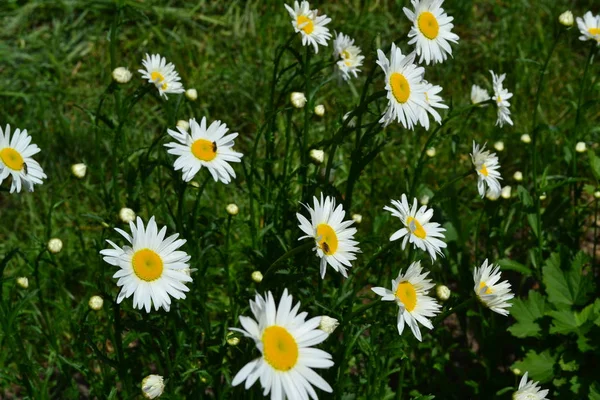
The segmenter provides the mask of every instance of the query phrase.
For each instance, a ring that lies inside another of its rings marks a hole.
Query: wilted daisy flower
[[[511,103],[507,101],[514,95],[507,90],[508,89],[503,88],[503,82],[507,74],[497,75],[492,71],[490,71],[493,78],[494,100],[498,106],[498,110],[497,114],[498,118],[496,124],[502,127],[506,123],[513,125],[513,123],[510,117],[510,112],[509,108]]]
[[[442,87],[437,85],[433,85],[426,81],[422,81],[425,86],[425,102],[426,106],[419,112],[419,122],[425,129],[429,129],[429,113],[434,118],[435,122],[440,123],[442,119],[439,113],[434,109],[446,109],[449,107],[441,102],[444,100],[437,94],[442,91]]]
[[[344,79],[346,80],[350,79],[350,74],[357,78],[357,72],[361,72],[359,68],[362,64],[365,57],[361,55],[361,49],[354,45],[354,39],[352,39],[348,36],[340,32],[334,40],[334,55],[338,56],[341,58],[337,63]]]
[[[146,54],[146,58],[142,62],[145,69],[138,70],[142,75],[142,77],[155,85],[159,91],[160,95],[168,99],[167,93],[171,94],[183,93],[185,90],[180,82],[179,74],[175,70],[173,63],[166,63],[166,59],[158,54],[150,55]]]
[[[474,164],[478,177],[478,191],[482,198],[485,196],[485,183],[488,187],[488,192],[492,192],[494,197],[498,197],[501,192],[501,186],[499,180],[502,179],[498,170],[500,167],[496,154],[485,150],[485,143],[481,148],[473,140],[473,152],[471,153],[472,163]]]
[[[320,315],[306,321],[307,312],[298,313],[300,304],[293,305],[293,297],[285,290],[277,307],[272,294],[268,292],[264,298],[257,294],[254,301],[249,302],[254,318],[242,316],[239,319],[243,329],[231,328],[254,340],[257,348],[261,352],[261,356],[247,364],[237,373],[232,382],[233,387],[245,382],[245,388],[248,389],[259,379],[265,397],[271,393],[271,399],[299,399],[318,398],[313,386],[330,393],[333,391],[330,385],[312,369],[328,368],[334,365],[329,353],[311,346],[322,343],[329,335],[318,328],[321,320]]]
[[[400,335],[402,334],[405,323],[409,326],[415,337],[420,341],[422,341],[421,333],[417,321],[430,330],[434,328],[428,318],[435,316],[439,311],[441,307],[434,298],[427,295],[430,289],[435,286],[430,279],[425,279],[430,272],[422,273],[422,269],[418,261],[411,264],[404,275],[401,270],[396,279],[392,280],[392,291],[383,287],[373,287],[372,291],[381,296],[383,301],[396,301],[399,307],[397,323],[397,328]]]
[[[17,128],[11,138],[10,129],[10,125],[7,125],[4,132],[0,126],[0,185],[8,176],[12,177],[10,192],[20,192],[22,187],[31,192],[34,191],[34,184],[43,184],[42,179],[47,178],[38,162],[31,157],[41,151],[39,147],[31,142],[32,138],[27,133],[27,129],[21,130]]]
[[[581,41],[594,40],[600,45],[600,15],[593,15],[591,11],[587,11],[583,18],[577,17],[576,19],[578,27],[582,35],[579,38]]]
[[[538,382],[534,382],[533,380],[528,381],[528,372],[526,372],[521,379],[518,390],[513,394],[513,400],[548,400],[547,395],[549,391],[548,389],[543,390],[538,386]]]
[[[313,197],[314,208],[304,205],[310,213],[310,221],[298,212],[296,215],[300,223],[299,227],[306,235],[299,238],[299,240],[307,238],[311,238],[315,240],[316,245],[314,249],[321,259],[320,266],[320,274],[323,279],[326,272],[326,265],[328,264],[335,270],[339,272],[345,277],[347,277],[346,267],[351,267],[350,261],[357,259],[355,253],[360,251],[357,246],[358,242],[353,240],[355,234],[358,229],[349,227],[355,222],[352,219],[344,221],[345,213],[341,204],[336,207],[335,200],[327,195],[324,201],[322,193],[320,202],[317,197]]]
[[[385,206],[384,209],[392,213],[392,215],[399,218],[405,227],[397,231],[390,237],[390,241],[394,241],[404,237],[402,244],[402,249],[405,249],[407,243],[409,242],[424,251],[428,252],[432,260],[436,259],[437,254],[443,256],[441,249],[447,246],[442,240],[444,236],[445,229],[441,227],[439,223],[430,222],[433,215],[433,210],[424,205],[417,209],[418,203],[415,197],[412,208],[409,206],[406,195],[402,193],[401,201],[395,200],[391,200],[392,204],[395,208]]]
[[[176,131],[168,129],[168,134],[178,141],[165,144],[169,149],[168,153],[178,156],[174,164],[175,171],[182,170],[184,182],[188,182],[199,172],[202,167],[206,167],[211,174],[215,181],[220,181],[227,184],[236,176],[235,172],[229,164],[231,162],[240,162],[243,154],[232,150],[237,133],[226,134],[229,130],[226,125],[220,121],[214,121],[207,129],[205,116],[203,117],[199,126],[195,119],[190,119],[191,134],[178,127]]]
[[[471,98],[472,104],[478,104],[486,101],[490,99],[489,93],[484,89],[474,84],[473,86],[472,84],[471,94]],[[482,104],[483,107],[487,106],[487,104]]]
[[[401,50],[392,42],[390,57],[389,61],[382,51],[378,49],[378,59],[377,64],[384,70],[386,82],[385,88],[388,92],[387,97],[389,101],[388,107],[379,122],[386,126],[395,120],[401,123],[405,128],[410,129],[419,121],[419,117],[422,109],[427,107],[425,96],[426,86],[422,83],[425,69],[414,64],[415,54],[414,52],[406,56],[402,54]]]
[[[293,9],[286,4],[285,6],[292,19],[292,24],[296,32],[301,33],[303,46],[313,45],[316,54],[318,51],[318,45],[327,46],[327,42],[331,37],[328,28],[324,27],[332,20],[325,15],[318,16],[318,10],[310,10],[310,4],[306,1],[302,1],[300,4],[295,0]]]
[[[475,285],[474,290],[481,302],[493,311],[505,316],[509,314],[508,309],[511,305],[508,301],[514,297],[510,290],[511,286],[509,282],[505,281],[498,283],[501,277],[500,271],[500,267],[493,264],[488,265],[488,260],[486,259],[480,268],[476,267],[473,274]]]
[[[434,63],[440,63],[446,60],[448,54],[452,56],[452,50],[449,42],[457,43],[459,37],[455,34],[451,32],[453,25],[451,22],[454,18],[447,15],[442,7],[443,0],[410,0],[415,12],[404,7],[403,10],[406,15],[413,24],[408,35],[410,39],[409,45],[416,44],[416,53],[420,56],[419,63],[425,60],[426,64]]]
[[[163,377],[159,375],[152,374],[145,377],[142,381],[142,391],[145,398],[150,399],[154,399],[161,396],[164,390],[164,384]]]
[[[101,250],[104,261],[111,265],[121,267],[112,277],[118,279],[117,286],[122,287],[117,299],[117,304],[133,294],[134,308],[140,309],[145,308],[146,312],[150,312],[152,302],[156,310],[162,307],[169,312],[172,297],[176,299],[185,299],[185,292],[189,291],[184,282],[192,282],[192,278],[182,271],[189,267],[190,256],[178,249],[187,241],[179,238],[177,233],[165,239],[166,231],[166,226],[159,231],[153,215],[145,228],[141,218],[137,217],[137,226],[130,221],[131,235],[118,228],[114,229],[128,240],[131,246],[118,247],[113,241],[106,240],[114,248]]]

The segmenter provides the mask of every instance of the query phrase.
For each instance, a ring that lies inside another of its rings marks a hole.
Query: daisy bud
[[[595,191],[594,196],[596,199],[600,199],[600,191]]]
[[[128,208],[122,208],[119,212],[119,217],[123,223],[128,223],[135,220],[136,216],[135,212],[132,209]]]
[[[523,180],[523,175],[521,171],[516,171],[513,176],[514,179],[519,182]]]
[[[486,197],[488,200],[495,201],[499,198],[500,193],[498,193],[494,191],[488,190],[486,194]]]
[[[321,164],[324,160],[324,150],[313,149],[309,151],[309,155],[312,161],[317,165]]]
[[[226,205],[226,210],[229,215],[234,216],[238,214],[239,213],[239,209],[237,205],[233,203]]]
[[[429,201],[429,196],[425,195],[420,198],[420,204],[423,205],[427,205]]]
[[[571,11],[568,10],[564,12],[559,16],[559,22],[563,25],[567,27],[571,27],[573,25],[574,21],[573,15]]]
[[[329,317],[330,316],[321,316],[320,324],[319,325],[319,329],[323,331],[328,334],[329,334],[333,333],[335,329],[339,326],[339,323],[337,319]]]
[[[113,79],[118,83],[125,84],[123,83],[128,83],[131,79],[132,78],[132,74],[127,68],[123,67],[118,67],[113,70],[112,75]]]
[[[303,108],[307,101],[306,97],[305,97],[304,93],[298,92],[292,92],[290,98],[292,105],[297,108]]]
[[[587,149],[586,144],[585,142],[578,142],[575,148],[576,152],[580,153],[584,153]]]
[[[322,117],[323,117],[325,113],[325,109],[324,105],[320,104],[316,106],[315,105],[314,111],[317,116]]]
[[[348,122],[347,126],[349,127],[353,127],[356,126],[356,118],[354,117]],[[351,113],[352,112],[348,112],[342,117],[343,121],[344,121],[348,118]]]
[[[185,95],[188,100],[193,101],[197,100],[198,94],[196,89],[192,88],[185,90]]]
[[[163,377],[159,375],[152,374],[145,377],[142,381],[142,391],[145,398],[149,399],[153,399],[161,396],[164,390],[164,386]]]
[[[521,141],[524,143],[528,144],[531,143],[531,138],[529,134],[523,134],[521,137]]]
[[[513,374],[518,376],[521,375],[521,370],[517,368],[513,368],[515,369],[512,369]]]
[[[191,186],[195,188],[199,188],[200,186],[200,184],[196,181],[192,181],[188,184]]]
[[[362,215],[360,214],[354,214],[352,215],[352,219],[353,219],[355,223],[360,224],[362,221]]]
[[[91,309],[95,311],[98,311],[102,309],[103,305],[103,298],[97,295],[93,295],[89,300],[88,304]]]
[[[504,149],[504,145],[503,141],[498,141],[494,143],[494,148],[498,151],[503,151]]]
[[[543,193],[539,196],[540,201],[541,200],[542,201],[546,199],[547,197],[546,193],[545,192]]]
[[[59,253],[62,249],[63,245],[62,241],[58,238],[53,238],[51,239],[50,239],[47,245],[48,250],[52,253],[55,254]]]
[[[431,147],[426,150],[426,152],[427,156],[432,157],[434,157],[436,154],[436,149],[433,147]]]
[[[254,271],[253,273],[252,271],[251,277],[254,282],[259,283],[263,280],[263,274],[259,271]]]
[[[79,163],[77,164],[73,164],[71,167],[71,171],[74,176],[81,179],[85,177],[87,169],[87,166],[83,163]]]
[[[509,199],[511,196],[511,188],[510,186],[506,186],[502,188],[501,193],[501,197],[505,199]]]
[[[16,280],[17,285],[23,289],[27,289],[29,285],[27,277],[18,277]]]
[[[185,120],[178,120],[176,124],[177,127],[183,129],[184,131],[188,131],[190,127],[189,122]]]
[[[444,301],[448,300],[451,294],[450,290],[447,286],[443,285],[438,285],[436,288],[436,294],[438,298],[440,301]]]
[[[233,332],[229,332],[227,336],[227,343],[232,346],[236,346],[238,345],[240,341],[239,337],[234,336],[234,334]]]

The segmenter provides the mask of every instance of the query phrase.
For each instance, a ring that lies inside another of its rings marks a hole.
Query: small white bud
[[[539,196],[539,198],[541,201],[546,200],[547,196],[545,192],[543,193]]]
[[[426,155],[430,157],[434,157],[436,154],[436,149],[433,147],[431,147],[426,150]]]
[[[253,273],[252,271],[251,277],[254,282],[259,283],[263,280],[263,274],[259,271],[254,271]]]
[[[81,179],[85,177],[87,169],[87,166],[83,163],[79,163],[77,164],[73,164],[71,167],[71,171],[74,176]]]
[[[529,134],[523,134],[521,137],[521,141],[524,143],[528,144],[531,143],[531,138]]]
[[[94,295],[89,300],[88,304],[91,309],[95,311],[98,311],[102,309],[103,305],[103,300],[102,296]]]
[[[240,341],[239,337],[233,336],[235,335],[234,332],[229,332],[227,336],[227,343],[232,346],[236,346],[238,345]]]
[[[185,120],[178,120],[176,124],[177,127],[183,129],[184,131],[188,131],[190,127],[189,122]]]
[[[502,188],[501,193],[501,197],[505,199],[510,199],[511,195],[511,186],[506,186]]]
[[[309,155],[311,159],[314,163],[318,165],[321,164],[324,160],[324,154],[325,154],[323,150],[314,149],[310,149]]]
[[[488,190],[486,194],[486,198],[489,200],[494,201],[498,200],[500,193],[495,191],[489,190]]]
[[[325,113],[325,109],[324,105],[320,104],[316,106],[315,105],[314,112],[315,114],[320,117],[323,117]]]
[[[443,285],[438,285],[436,288],[436,294],[438,298],[440,301],[444,301],[448,300],[451,294],[450,290],[447,286]]]
[[[339,321],[337,319],[329,317],[330,316],[321,316],[321,318],[319,328],[321,330],[328,334],[332,334],[339,325]]]
[[[28,278],[26,277],[18,277],[16,280],[17,285],[23,289],[27,289],[29,285]]]
[[[563,25],[567,27],[571,27],[573,25],[574,21],[573,15],[571,11],[568,10],[564,12],[559,16],[559,22]]]
[[[52,253],[55,254],[59,253],[62,249],[63,245],[62,241],[58,238],[53,238],[51,239],[50,239],[47,245],[48,250]]]
[[[305,97],[304,93],[300,92],[292,92],[290,96],[290,99],[293,106],[297,108],[303,108],[305,105],[307,101],[306,97]]]
[[[352,217],[353,221],[357,224],[360,224],[362,221],[362,215],[357,213],[355,214],[353,214]]]
[[[521,171],[516,171],[513,176],[514,179],[519,182],[523,180],[523,175]]]
[[[196,181],[191,181],[190,180],[189,185],[195,188],[199,188],[200,186],[200,184]]]
[[[596,199],[600,199],[600,190],[594,192],[594,196]]]
[[[428,205],[430,199],[429,196],[425,195],[421,197],[420,200],[419,199],[421,205]]]
[[[229,215],[234,216],[238,214],[239,213],[239,209],[237,205],[233,203],[226,205],[226,210]]]
[[[584,142],[578,142],[575,147],[576,152],[581,153],[582,153],[586,152],[587,148],[586,143]]]
[[[512,369],[513,374],[518,376],[521,375],[521,370],[517,368],[513,368],[515,369]]]
[[[153,375],[149,375],[145,377],[142,381],[142,391],[145,398],[149,399],[153,399],[161,396],[164,390],[164,384],[163,377],[159,375]]]
[[[128,223],[135,220],[136,216],[135,212],[132,209],[124,207],[119,212],[119,217],[123,223]]]
[[[128,83],[131,79],[132,78],[132,74],[127,68],[123,67],[118,67],[113,70],[112,75],[113,79],[118,83],[125,84],[123,83]]]
[[[494,143],[494,148],[498,151],[500,152],[504,150],[504,145],[503,141],[498,141]]]
[[[197,100],[198,94],[196,89],[194,88],[190,88],[185,91],[185,95],[188,100],[193,101]]]

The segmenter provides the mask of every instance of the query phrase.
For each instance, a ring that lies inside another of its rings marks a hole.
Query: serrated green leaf
[[[524,300],[516,297],[511,308],[511,315],[518,321],[508,329],[514,336],[522,338],[525,337],[538,336],[541,329],[539,325],[535,322],[536,320],[544,317],[546,306],[544,297],[538,292],[531,290],[528,298]]]
[[[578,327],[575,317],[574,312],[568,309],[565,309],[556,311],[551,311],[547,314],[553,317],[553,323],[550,329],[550,333],[569,334],[567,333],[576,332]]]
[[[522,264],[512,260],[507,259],[503,259],[496,262],[502,267],[502,270],[513,270],[518,272],[526,276],[531,276],[532,272],[530,268]]]
[[[556,356],[552,356],[549,350],[547,350],[539,354],[532,350],[530,350],[522,361],[515,362],[512,366],[511,369],[517,368],[523,371],[528,371],[531,379],[544,383],[550,381],[554,375],[553,371],[556,360]]]
[[[524,322],[517,322],[507,329],[512,335],[519,338],[532,337],[539,336],[539,334],[541,329],[538,323],[528,321]]]
[[[543,271],[543,279],[548,295],[549,301],[558,306],[566,305],[570,306],[576,304],[578,305],[583,304],[587,301],[589,292],[593,289],[593,284],[592,280],[583,276],[582,271],[587,258],[584,253],[578,253],[567,271],[561,270],[561,262],[559,253],[554,253],[547,259]]]
[[[598,382],[594,382],[590,387],[590,391],[588,399],[591,400],[600,400],[600,383]]]

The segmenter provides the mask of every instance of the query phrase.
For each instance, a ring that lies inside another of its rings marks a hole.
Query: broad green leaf
[[[553,318],[553,323],[550,329],[550,333],[569,334],[567,333],[576,332],[578,327],[574,312],[568,309],[565,309],[556,311],[551,311],[547,314]]]
[[[553,371],[556,360],[556,356],[551,356],[549,349],[539,354],[532,350],[530,350],[522,361],[515,362],[512,366],[511,369],[517,368],[523,371],[528,371],[531,379],[544,383],[550,381],[554,375]]]
[[[541,329],[538,323],[527,321],[523,322],[517,322],[507,329],[514,336],[520,338],[539,336]]]
[[[568,270],[564,271],[561,268],[561,262],[559,253],[554,253],[546,260],[546,264],[543,268],[543,279],[548,295],[549,301],[558,306],[565,305],[571,306],[575,304],[579,305],[583,304],[587,301],[589,292],[593,289],[593,281],[583,275],[583,267],[587,260],[587,256],[581,252],[576,255]]]
[[[532,272],[530,268],[522,264],[512,260],[507,259],[503,259],[496,262],[502,267],[502,270],[513,270],[518,272],[526,276],[531,276]]]
[[[544,317],[546,308],[545,299],[539,292],[531,290],[527,299],[523,300],[524,299],[517,298],[513,301],[511,309],[511,315],[518,321],[508,329],[514,336],[521,337],[538,336],[541,329],[539,325],[535,322],[536,320]]]
[[[595,382],[590,386],[590,390],[588,399],[591,400],[600,400],[600,384],[599,382]]]

